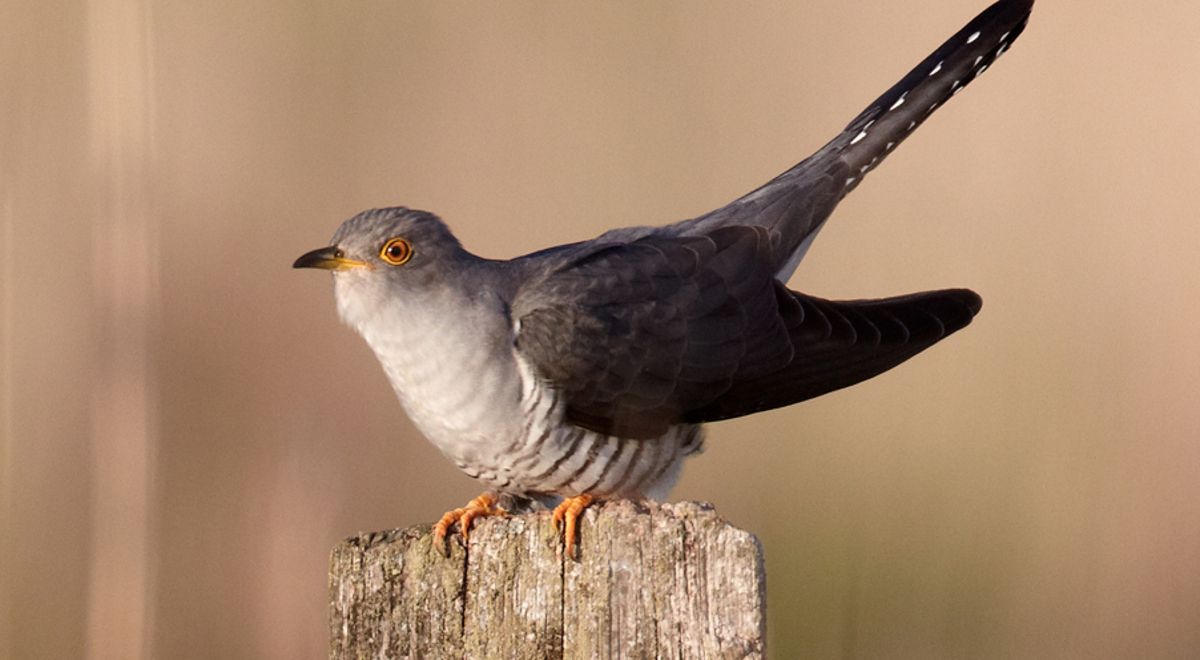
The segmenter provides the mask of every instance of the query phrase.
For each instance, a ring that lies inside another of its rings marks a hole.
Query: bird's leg
[[[585,494],[564,499],[554,510],[552,518],[556,528],[564,522],[564,541],[566,556],[577,560],[576,529],[577,519],[585,508],[595,500],[591,495]]]
[[[433,528],[433,543],[441,550],[444,555],[448,555],[448,548],[444,540],[454,522],[459,522],[464,542],[468,540],[469,530],[471,522],[478,517],[493,515],[507,515],[507,511],[497,506],[495,495],[489,492],[472,499],[464,508],[458,508],[443,515]]]

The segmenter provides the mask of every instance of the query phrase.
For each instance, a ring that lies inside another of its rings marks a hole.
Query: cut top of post
[[[449,558],[433,547],[430,525],[348,538],[334,549],[331,559],[331,658],[658,658],[765,658],[765,573],[761,546],[753,535],[727,524],[710,505],[688,502],[673,504],[618,501],[591,506],[581,519],[579,561],[563,558],[561,538],[546,512],[477,520],[466,549],[457,534],[450,538]]]

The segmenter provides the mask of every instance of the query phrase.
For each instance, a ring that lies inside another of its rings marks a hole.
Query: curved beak
[[[331,246],[311,251],[298,258],[293,264],[293,268],[315,268],[336,271],[363,268],[374,269],[371,265],[365,262],[345,258],[343,251],[339,248]]]

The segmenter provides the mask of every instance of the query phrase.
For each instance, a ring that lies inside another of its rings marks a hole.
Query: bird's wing
[[[516,351],[540,376],[565,397],[568,419],[579,426],[623,437],[652,439],[682,420],[687,411],[711,403],[742,374],[759,375],[791,361],[792,348],[784,318],[778,313],[776,284],[768,261],[769,240],[763,227],[736,226],[718,229],[702,236],[675,237],[651,235],[628,243],[603,245],[554,269],[523,287],[512,302],[512,314],[517,326]]]
[[[723,419],[787,405],[856,383],[890,369],[968,323],[979,308],[979,297],[970,291],[948,290],[874,301],[833,302],[793,292],[774,279],[769,262],[770,240],[764,227],[734,226],[717,229],[703,236],[674,237],[651,235],[626,244],[607,244],[555,268],[517,293],[511,309],[518,326],[516,348],[538,375],[565,398],[567,419],[578,426],[623,437],[654,438],[673,424]]]
[[[793,360],[768,373],[737,375],[732,385],[707,404],[690,409],[683,417],[686,422],[697,423],[731,418],[789,405],[864,381],[896,366],[970,323],[982,306],[981,298],[971,290],[959,289],[933,291],[877,300],[830,301],[787,290],[781,286],[791,304],[781,301],[780,308],[794,352]]]

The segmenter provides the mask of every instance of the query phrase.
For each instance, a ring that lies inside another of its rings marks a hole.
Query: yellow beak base
[[[345,258],[341,249],[334,247],[326,247],[308,252],[297,259],[293,264],[293,268],[314,268],[335,271],[348,270],[358,268],[374,269],[371,265],[365,262]]]

